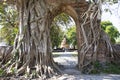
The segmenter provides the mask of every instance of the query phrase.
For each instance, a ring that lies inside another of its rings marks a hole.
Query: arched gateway
[[[5,64],[7,63],[9,64],[4,66],[5,72],[6,74],[11,75],[22,75],[27,74],[28,76],[45,77],[49,77],[56,74],[57,73],[61,72],[61,71],[58,66],[54,63],[52,56],[51,44],[50,37],[50,27],[53,20],[55,16],[63,12],[69,14],[74,20],[76,24],[77,33],[78,53],[78,68],[84,73],[88,73],[93,69],[94,69],[93,65],[95,61],[104,62],[105,62],[111,59],[108,58],[114,57],[112,54],[113,50],[108,37],[101,29],[100,25],[101,17],[101,9],[100,0],[97,2],[90,3],[85,0],[16,0],[16,2],[14,3],[17,7],[19,14],[19,22],[20,20],[19,27],[19,33],[16,38],[15,41],[12,53],[13,53],[13,57],[7,62],[1,64]],[[8,0],[9,4],[10,3],[14,2],[12,0]],[[11,68],[15,70],[15,72],[11,72]],[[8,71],[5,70],[7,69]]]

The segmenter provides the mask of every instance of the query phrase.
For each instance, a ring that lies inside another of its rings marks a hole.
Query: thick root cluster
[[[101,19],[101,6],[101,2],[97,3],[99,4],[90,4],[87,10],[82,14],[81,15],[81,25],[80,27],[82,39],[82,43],[80,48],[79,51],[79,67],[83,73],[87,73],[87,74],[91,72],[93,69],[94,71],[94,65],[96,61],[99,61],[101,63],[106,62],[110,60],[110,57],[114,56],[113,55],[113,49],[111,45],[110,40],[107,34],[103,32],[100,25]],[[105,59],[103,62],[102,58]],[[102,56],[104,57],[101,57]]]
[[[16,59],[15,57],[10,59],[9,60],[7,63],[2,63],[1,65],[1,69],[3,69],[4,74],[1,75],[6,76],[23,76],[31,78],[39,78],[44,79],[49,77],[53,77],[51,76],[56,75],[60,73],[60,71],[57,65],[52,61],[48,62],[50,63],[42,62],[42,59],[41,62],[43,63],[38,62],[38,60],[34,58],[32,62],[32,59],[28,57],[27,56],[29,55],[24,55],[22,58],[21,56],[21,59]],[[23,58],[23,57],[24,57],[24,60]],[[25,57],[26,56],[26,59]]]

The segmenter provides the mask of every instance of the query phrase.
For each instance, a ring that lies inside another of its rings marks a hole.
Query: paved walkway
[[[120,75],[111,74],[107,74],[93,75],[81,75],[80,71],[78,71],[75,67],[77,63],[77,57],[73,56],[75,52],[65,52],[61,53],[56,53],[58,55],[59,54],[59,56],[58,56],[54,58],[55,62],[59,62],[57,63],[63,65],[63,69],[64,67],[63,72],[64,72],[63,75],[57,76],[55,76],[47,80],[120,80]]]

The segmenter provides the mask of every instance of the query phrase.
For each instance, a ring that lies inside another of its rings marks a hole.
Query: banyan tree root
[[[50,37],[50,29],[49,29],[51,25],[53,18],[51,15],[51,13],[49,10],[47,5],[46,4],[45,0],[16,0],[16,2],[19,14],[19,22],[20,20],[19,27],[19,32],[17,36],[16,37],[15,42],[13,48],[11,59],[7,60],[7,62],[3,62],[2,65],[5,65],[0,68],[4,69],[4,75],[8,76],[13,75],[17,76],[21,75],[25,75],[32,78],[37,77],[44,79],[51,76],[56,75],[60,73],[61,73],[61,71],[58,67],[53,60],[52,53]]]
[[[51,53],[50,52],[48,56],[43,53],[39,53],[39,49],[35,49],[37,51],[36,54],[32,54],[35,52],[33,50],[35,48],[36,48],[34,44],[34,48],[33,46],[29,46],[33,49],[31,49],[30,48],[31,52],[30,50],[29,53],[22,53],[16,52],[20,50],[19,49],[21,49],[22,45],[21,42],[18,43],[16,44],[21,44],[21,46],[19,46],[18,50],[16,50],[16,48],[13,49],[13,57],[7,62],[2,63],[3,66],[0,68],[4,69],[4,76],[13,76],[11,75],[18,76],[23,75],[29,77],[34,78],[38,77],[44,79],[48,77],[50,77],[54,75],[56,75],[62,71],[58,68],[58,67],[54,62],[52,59]],[[18,46],[15,46],[17,47],[18,47]]]
[[[81,23],[80,30],[81,28],[82,34],[81,34],[83,37],[82,43],[83,41],[83,43],[80,48],[82,48],[79,51],[79,55],[80,53],[79,58],[80,56],[79,61],[80,61],[79,64],[78,64],[81,71],[81,72],[86,73],[90,73],[93,69],[94,71],[94,66],[93,66],[96,61],[103,62],[100,60],[100,56],[103,55],[105,56],[103,57],[107,60],[105,61],[109,61],[111,56],[112,58],[113,56],[113,49],[111,45],[110,40],[107,34],[102,31],[101,28],[100,24],[101,20],[101,2],[96,3],[90,4],[87,10],[88,11],[86,11],[82,14],[80,19],[82,19],[80,23]],[[101,52],[102,48],[105,48],[104,51]],[[102,0],[98,0],[100,1]]]

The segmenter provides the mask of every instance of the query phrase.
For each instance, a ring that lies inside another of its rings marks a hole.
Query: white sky
[[[104,9],[105,8],[109,8],[111,12],[108,12],[102,11],[102,21],[108,20],[113,23],[113,24],[119,31],[120,33],[120,6],[117,4],[113,4],[115,5],[107,6],[109,5],[104,6],[104,4],[102,8]]]

